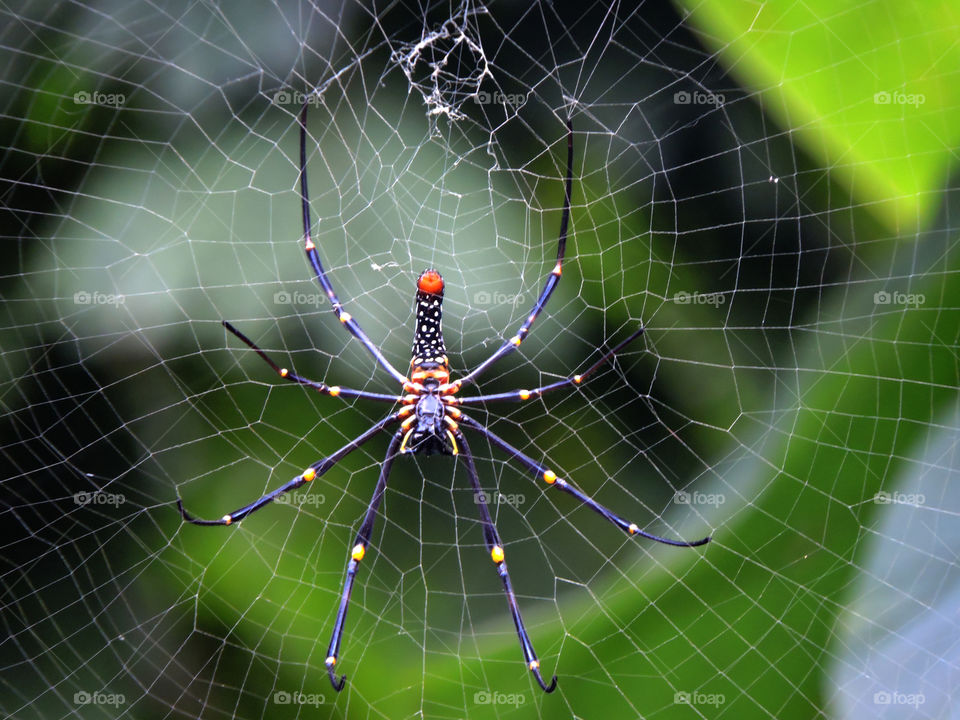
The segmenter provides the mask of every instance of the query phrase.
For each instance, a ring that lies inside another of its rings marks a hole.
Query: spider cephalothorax
[[[556,676],[547,684],[541,675],[540,662],[525,628],[507,568],[504,547],[485,501],[470,446],[461,428],[475,432],[550,487],[568,494],[629,535],[644,537],[664,544],[688,547],[708,543],[709,537],[690,542],[664,538],[645,531],[605,507],[545,465],[527,455],[458,408],[464,405],[527,400],[555,390],[577,386],[644,332],[642,326],[581,373],[532,389],[456,397],[460,388],[472,382],[491,365],[520,346],[560,280],[569,224],[573,171],[573,127],[567,122],[567,164],[564,200],[555,265],[530,313],[513,336],[503,342],[493,354],[459,379],[451,382],[441,326],[444,281],[436,270],[425,270],[417,280],[416,321],[410,377],[403,375],[387,359],[350,314],[345,311],[328,278],[312,238],[306,168],[306,118],[311,98],[307,97],[300,115],[301,202],[306,256],[340,323],[358,340],[402,388],[403,395],[352,389],[311,380],[279,366],[259,347],[225,320],[223,325],[267,362],[281,377],[332,397],[359,398],[397,404],[401,407],[331,455],[309,466],[293,479],[259,499],[216,520],[196,519],[186,512],[180,499],[176,500],[183,519],[196,525],[230,525],[272,502],[276,498],[320,477],[347,455],[398,422],[401,427],[392,435],[373,495],[350,552],[343,589],[325,664],[330,680],[337,692],[343,688],[346,676],[336,677],[335,666],[338,660],[346,615],[357,570],[365,555],[393,462],[401,454],[444,454],[461,456],[476,498],[486,546],[503,586],[526,665],[541,688],[548,693],[556,688]]]

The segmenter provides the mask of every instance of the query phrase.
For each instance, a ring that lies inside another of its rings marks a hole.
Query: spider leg
[[[639,528],[635,523],[628,522],[578,489],[546,467],[538,463],[479,423],[465,415],[461,415],[458,421],[483,435],[493,444],[507,452],[511,457],[526,467],[547,483],[571,495],[621,529],[631,535],[638,535],[668,545],[682,547],[693,547],[703,545],[711,540],[710,536],[694,541],[673,540],[648,533]]]
[[[557,684],[557,678],[555,674],[549,685],[545,683],[541,674],[539,661],[523,622],[504,559],[503,544],[489,512],[479,481],[472,453],[465,437],[458,430],[457,434],[462,456],[465,460],[467,471],[477,500],[484,529],[485,543],[502,581],[510,610],[520,642],[526,664],[545,693],[552,693]]]
[[[344,686],[346,679],[345,674],[337,680],[334,669],[339,653],[346,615],[357,570],[360,562],[363,558],[372,532],[377,511],[385,491],[388,477],[404,432],[395,433],[389,445],[385,459],[381,467],[379,479],[353,546],[348,564],[339,607],[325,663],[330,679],[335,691],[340,692]]]
[[[280,377],[312,388],[323,394],[333,397],[337,396],[358,398],[396,403],[401,401],[403,397],[387,394],[370,392],[335,386],[330,386],[325,383],[305,378],[285,368],[282,368],[251,340],[244,334],[227,321],[222,321],[223,325],[232,333],[258,354]]]
[[[560,279],[568,232],[572,191],[573,141],[573,131],[572,122],[567,120],[567,167],[565,181],[565,191],[563,211],[558,239],[558,247],[556,263],[530,313],[515,335],[507,341],[487,359],[455,383],[458,387],[471,381],[499,359],[516,349],[525,338],[537,316],[545,306]]]
[[[309,195],[307,185],[307,165],[306,158],[307,116],[310,96],[304,102],[299,119],[300,127],[300,167],[301,195],[306,255],[320,284],[330,301],[334,312],[339,320],[366,348],[381,366],[388,371],[395,380],[402,384],[406,382],[405,376],[398,371],[372,342],[353,317],[345,311],[328,278],[310,234],[311,221],[310,216]]]
[[[240,520],[271,502],[280,495],[295,489],[321,476],[348,454],[372,438],[386,427],[400,419],[400,414],[393,414],[382,420],[331,455],[313,464],[296,477],[252,503],[236,510],[216,520],[207,520],[195,518],[184,509],[182,499],[177,497],[177,505],[180,513],[184,520],[195,525],[211,526],[216,525],[229,525]]]
[[[611,360],[620,350],[644,333],[644,327],[640,328],[608,352],[589,368],[582,373],[573,375],[565,379],[529,390],[516,390],[508,392],[484,395],[463,397],[457,397],[457,404],[470,403],[483,403],[495,401],[521,401],[538,397],[547,392],[560,388],[577,386],[584,381],[600,367]]]

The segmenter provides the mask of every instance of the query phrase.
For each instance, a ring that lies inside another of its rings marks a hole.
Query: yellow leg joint
[[[287,368],[283,368],[279,370],[279,375],[284,378],[288,377],[289,372]]]
[[[328,390],[328,394],[332,397],[337,397],[341,392],[341,387],[337,386],[331,386]]]
[[[459,455],[459,449],[455,437],[452,432],[448,430],[446,433],[452,445],[452,455]]]
[[[637,525],[632,523],[628,528],[628,532],[632,535],[637,533],[639,529]]]
[[[304,481],[309,482],[315,479],[316,475],[316,472],[314,468],[310,467],[303,471],[301,476]]]
[[[365,547],[363,543],[357,543],[354,547],[351,553],[352,559],[358,561],[358,562],[364,558],[365,554]]]
[[[325,665],[328,667],[333,667],[336,663],[336,657],[334,656],[328,656],[325,661]]]
[[[339,317],[340,321],[345,324],[349,322],[352,318],[350,314],[346,312],[342,312]]]
[[[502,547],[496,544],[491,550],[491,557],[494,563],[499,564],[504,561],[504,551]]]
[[[538,660],[534,660],[529,663],[529,668],[530,670],[534,670],[539,669],[540,665],[539,661]]]
[[[513,345],[518,346],[521,344],[522,338],[518,335],[513,337],[510,341]]]
[[[576,384],[578,384],[582,382],[582,376],[578,374],[574,375],[573,379]]]
[[[228,525],[232,523],[232,516],[228,514],[223,516],[222,520],[225,525]]]
[[[547,484],[552,484],[556,481],[557,477],[555,473],[551,470],[547,470],[543,475],[543,478]]]

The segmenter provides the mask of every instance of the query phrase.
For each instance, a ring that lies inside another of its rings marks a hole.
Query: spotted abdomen
[[[444,284],[442,277],[434,270],[426,270],[420,276],[417,282],[417,290],[415,304],[416,326],[413,345],[413,365],[418,366],[428,363],[447,364],[446,351],[442,334],[442,307]]]

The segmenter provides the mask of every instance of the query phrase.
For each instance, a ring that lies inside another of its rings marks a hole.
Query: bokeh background
[[[956,151],[960,134],[960,17],[951,2],[707,2],[578,5],[574,3],[26,3],[2,9],[2,320],[3,554],[0,708],[9,717],[344,717],[945,718],[957,716],[958,330]],[[228,529],[184,526],[173,504],[181,496],[194,514],[215,518],[254,499],[359,434],[388,408],[321,397],[284,384],[219,324],[227,318],[291,368],[331,383],[383,392],[390,380],[335,322],[301,252],[297,111],[310,92],[308,156],[315,235],[341,298],[398,368],[409,355],[414,277],[428,265],[444,273],[446,342],[457,372],[478,364],[523,320],[553,264],[561,208],[567,116],[576,125],[572,233],[561,285],[523,348],[488,372],[478,387],[487,392],[546,383],[582,369],[642,323],[647,333],[577,392],[475,412],[495,430],[653,533],[715,541],[694,551],[634,542],[565,496],[546,492],[479,437],[471,441],[507,552],[522,611],[546,673],[560,675],[558,692],[545,698],[525,670],[498,581],[486,557],[473,492],[451,458],[399,461],[358,580],[340,658],[348,686],[336,696],[323,668],[349,547],[374,485],[387,438],[369,443],[309,489]]]

